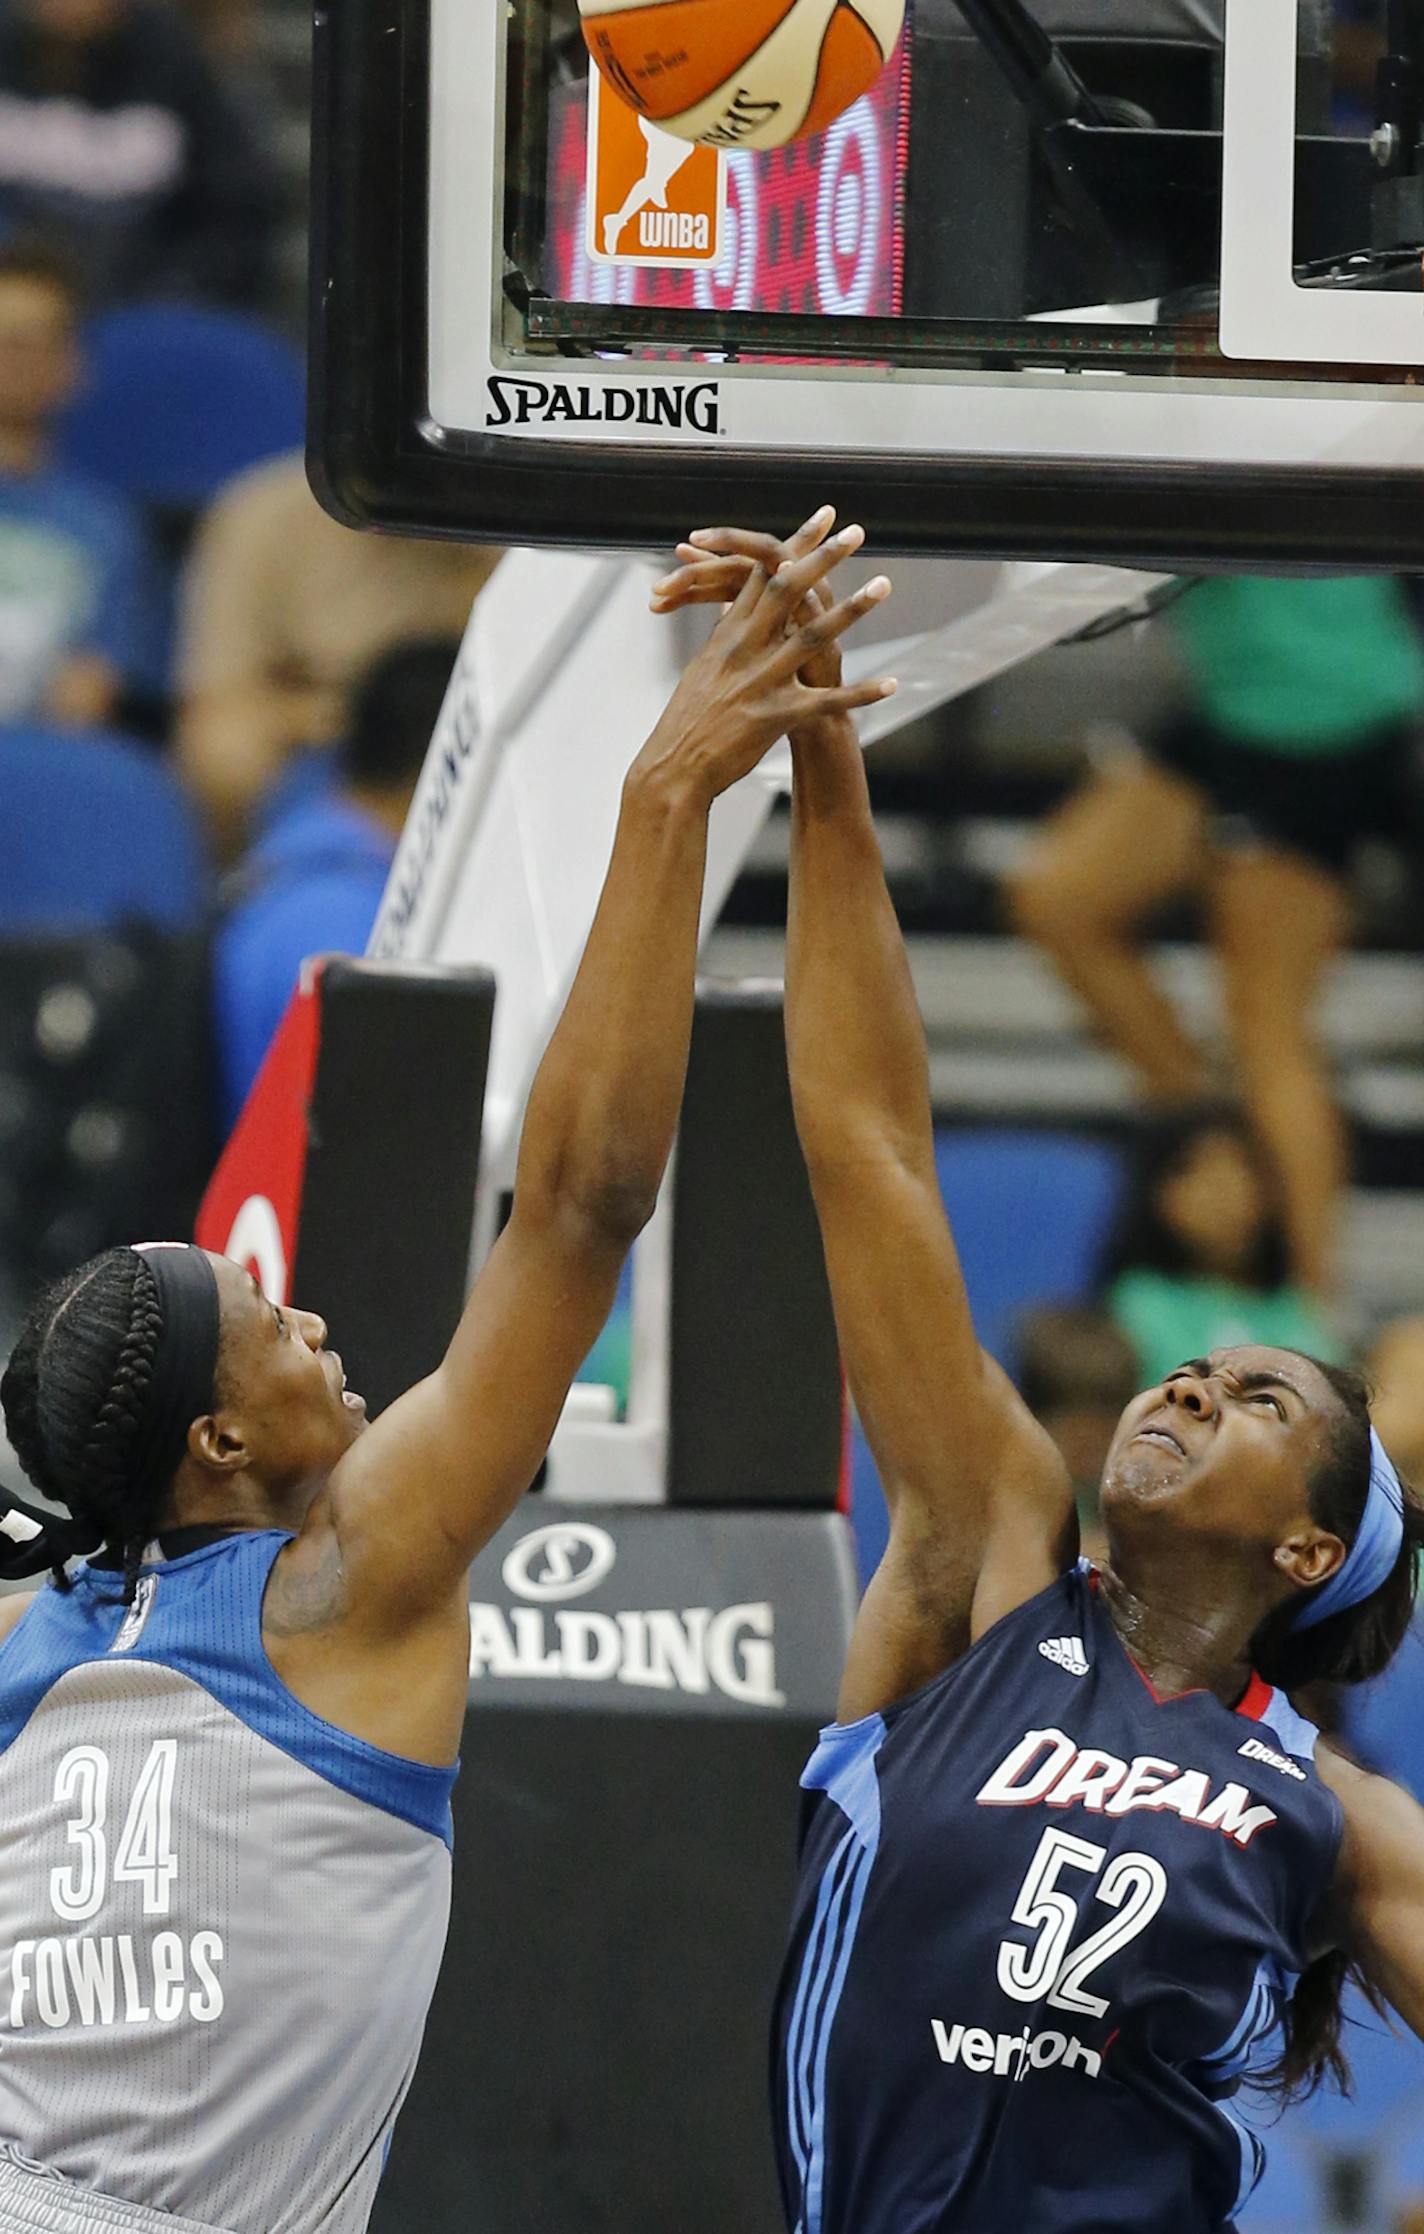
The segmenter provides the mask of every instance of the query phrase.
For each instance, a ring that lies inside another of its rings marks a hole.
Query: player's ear
[[[192,1422],[188,1431],[187,1447],[189,1454],[207,1469],[227,1474],[243,1470],[250,1464],[251,1454],[239,1420],[230,1412],[200,1416]]]
[[[1347,1551],[1343,1541],[1334,1533],[1311,1526],[1304,1526],[1290,1534],[1275,1550],[1274,1563],[1300,1588],[1313,1588],[1327,1581],[1345,1561]]]

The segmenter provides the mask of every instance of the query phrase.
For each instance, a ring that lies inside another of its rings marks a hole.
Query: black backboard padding
[[[832,1505],[837,1497],[842,1461],[843,1396],[839,1355],[819,1229],[792,1113],[780,986],[715,985],[700,985],[674,1168],[668,1486],[669,1501],[682,1505]]]
[[[816,1739],[812,1725],[791,1720],[703,1720],[493,1709],[472,1706],[455,1794],[455,1882],[449,1943],[412,2092],[399,2122],[372,2220],[372,2234],[771,2234],[783,2234],[771,2149],[766,2079],[769,2015],[791,1900],[799,1772]]]
[[[293,1281],[293,1298],[323,1311],[351,1382],[375,1412],[436,1367],[458,1321],[465,1294],[495,985],[485,970],[428,969],[337,959],[326,964],[320,984],[321,1027]]]

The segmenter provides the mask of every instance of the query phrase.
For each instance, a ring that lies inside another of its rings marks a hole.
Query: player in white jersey
[[[608,1313],[625,1253],[657,1197],[685,1079],[708,810],[805,713],[867,704],[891,685],[807,690],[796,669],[876,601],[863,590],[802,629],[802,600],[859,538],[824,541],[785,575],[756,577],[690,667],[626,780],[612,860],[579,972],[529,1098],[511,1217],[476,1284],[442,1365],[370,1426],[315,1313],[272,1305],[236,1263],[173,1244],[106,1252],[43,1296],[25,1324],[1,1390],[10,1437],[27,1475],[66,1515],[0,1501],[0,1573],[54,1575],[37,1595],[0,1604],[0,2227],[56,2234],[175,2234],[190,2226],[248,2234],[361,2234],[415,2058],[443,1944],[449,1891],[449,1797],[466,1704],[469,1564],[531,1482],[575,1371]]]

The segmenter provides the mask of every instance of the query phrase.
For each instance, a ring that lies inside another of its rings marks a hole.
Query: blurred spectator
[[[1424,1316],[1409,1316],[1393,1321],[1377,1332],[1363,1366],[1374,1390],[1372,1409],[1375,1424],[1398,1469],[1420,1493],[1424,1493]]]
[[[82,377],[74,276],[63,261],[42,246],[18,242],[0,250],[0,721],[37,717],[81,727],[113,721],[127,692],[157,689],[162,625],[155,568],[139,518],[116,493],[54,462],[53,427]]]
[[[1234,1344],[1253,1342],[1296,1348],[1329,1359],[1339,1354],[1331,1329],[1313,1297],[1290,1280],[1285,1231],[1267,1164],[1248,1127],[1228,1112],[1167,1117],[1147,1129],[1107,1259],[1106,1307],[1134,1350],[1140,1386],[1151,1386],[1185,1361]]]
[[[1078,1500],[1084,1552],[1095,1559],[1106,1549],[1098,1509],[1098,1490],[1111,1440],[1125,1407],[1142,1386],[1133,1344],[1105,1311],[1089,1306],[1051,1306],[1025,1313],[1019,1327],[1017,1384],[1027,1406],[1054,1441],[1069,1471]]]
[[[1142,924],[1160,904],[1192,892],[1203,899],[1221,969],[1241,1094],[1279,1176],[1293,1277],[1322,1296],[1332,1288],[1335,1214],[1347,1167],[1345,1133],[1312,1032],[1312,1008],[1325,971],[1349,934],[1347,871],[1356,841],[1369,834],[1397,836],[1415,815],[1417,725],[1424,707],[1424,656],[1400,586],[1387,578],[1270,580],[1244,577],[1202,582],[1172,608],[1172,623],[1189,672],[1195,704],[1152,742],[1146,756],[1104,770],[1049,823],[1009,895],[1018,927],[1047,950],[1108,1041],[1135,1067],[1154,1101],[1182,1103],[1211,1090],[1203,1058],[1152,973],[1137,941]]]
[[[452,635],[399,644],[374,663],[360,684],[341,757],[342,783],[313,797],[299,798],[276,818],[234,877],[235,901],[217,936],[214,959],[215,1012],[225,1125],[230,1126],[240,1111],[287,1005],[305,957],[326,952],[363,953],[460,644]]]
[[[179,751],[186,778],[208,813],[215,841],[228,858],[242,844],[258,796],[303,747],[330,744],[345,726],[351,686],[368,661],[403,638],[463,631],[474,598],[493,572],[499,553],[481,547],[361,535],[332,522],[309,491],[299,455],[266,463],[238,476],[206,516],[190,560],[179,677],[183,701]]]
[[[267,276],[278,194],[268,159],[238,106],[230,100],[189,28],[164,0],[4,0],[0,10],[0,227],[42,221],[61,229],[83,257],[90,289],[106,297],[173,294],[238,304],[253,302]]]

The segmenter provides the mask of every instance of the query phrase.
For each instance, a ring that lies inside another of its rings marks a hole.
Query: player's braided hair
[[[143,1477],[137,1470],[143,1415],[163,1320],[157,1283],[143,1256],[126,1247],[108,1250],[52,1285],[37,1299],[25,1322],[0,1385],[7,1433],[22,1468],[37,1490],[91,1529],[124,1564],[123,1602],[132,1604],[144,1550],[167,1484]],[[62,1558],[55,1564],[55,1582],[68,1588]]]
[[[1382,1673],[1403,1640],[1414,1612],[1419,1553],[1424,1547],[1424,1512],[1405,1486],[1404,1538],[1392,1571],[1369,1597],[1303,1631],[1292,1628],[1293,1605],[1278,1610],[1261,1625],[1252,1644],[1252,1662],[1266,1680],[1291,1693],[1315,1684],[1355,1684]],[[1383,2016],[1387,2014],[1383,2000],[1343,1952],[1336,1950],[1311,1963],[1301,1975],[1285,2013],[1283,2053],[1263,2080],[1287,2101],[1308,2095],[1327,2078],[1349,2093],[1350,2071],[1343,2041],[1343,1992],[1351,1978]],[[1309,1507],[1317,1523],[1352,1545],[1364,1513],[1370,1485],[1370,1388],[1362,1374],[1310,1359],[1339,1399],[1327,1455],[1309,1485]]]

